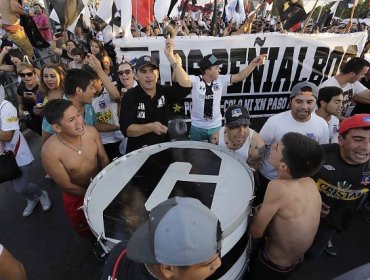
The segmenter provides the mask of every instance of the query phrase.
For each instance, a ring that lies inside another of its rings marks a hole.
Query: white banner
[[[324,81],[327,77],[338,73],[341,65],[351,58],[361,54],[367,37],[366,32],[346,34],[303,34],[293,33],[283,34],[277,33],[255,34],[225,37],[178,37],[174,38],[175,50],[182,57],[183,67],[190,74],[199,75],[200,71],[197,63],[206,55],[212,53],[222,62],[221,74],[232,73],[237,73],[247,65],[257,56],[263,53],[268,54],[265,65],[258,67],[242,82],[229,86],[222,99],[222,109],[234,104],[241,104],[248,108],[254,117],[271,115],[286,110],[289,102],[289,92],[294,85],[301,81],[308,80],[318,85]],[[162,84],[171,83],[171,68],[163,52],[164,44],[164,37],[148,37],[144,38],[120,39],[115,42],[117,57],[132,61],[145,54],[153,56],[159,64]],[[187,116],[191,107],[191,101],[189,104],[185,103],[185,112]]]

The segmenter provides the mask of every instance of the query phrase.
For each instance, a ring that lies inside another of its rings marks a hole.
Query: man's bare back
[[[16,9],[18,6],[20,10],[21,9],[21,5],[15,0],[0,0],[1,12],[2,16],[2,20],[3,24],[7,24],[10,25],[15,24],[18,20],[20,15],[12,10]]]
[[[261,227],[266,226],[265,249],[265,253],[268,259],[277,265],[285,267],[291,266],[298,262],[303,256],[312,243],[319,225],[321,209],[321,197],[314,181],[310,178],[303,178],[299,179],[275,179],[269,182],[263,204],[257,214],[251,229],[253,236],[253,231],[258,231],[257,227]]]
[[[95,128],[88,126],[84,126],[85,132],[81,137],[81,153],[80,155],[77,149],[73,148],[59,135],[54,135],[47,140],[42,148],[42,158],[44,167],[47,172],[63,190],[68,193],[80,196],[83,196],[91,180],[98,172],[98,161],[103,148],[99,135]],[[102,162],[103,168],[108,162]]]

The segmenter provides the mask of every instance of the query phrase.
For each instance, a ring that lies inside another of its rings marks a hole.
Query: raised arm
[[[15,68],[14,65],[11,65],[3,64],[5,57],[8,53],[8,51],[12,48],[9,46],[5,46],[2,50],[0,54],[0,71],[11,72],[15,72]]]
[[[24,11],[23,7],[22,6],[19,2],[15,0],[11,0],[10,3],[11,10],[16,13],[20,15],[28,15],[28,13]]]
[[[267,54],[261,54],[252,60],[252,62],[238,73],[236,74],[232,74],[231,81],[232,83],[236,83],[244,80],[250,75],[256,66],[259,66],[264,64],[267,56]]]
[[[87,60],[88,64],[97,74],[101,80],[111,99],[116,102],[120,102],[120,95],[116,87],[109,78],[102,68],[100,62],[94,55],[88,54],[88,56]]]
[[[174,51],[173,53],[174,47],[173,41],[171,38],[167,38],[165,42],[165,47],[164,52],[173,70],[173,81],[178,82],[180,86],[189,88],[193,85],[188,75],[183,68],[182,65],[180,56],[178,54],[174,55]]]
[[[63,50],[62,49],[57,47],[56,44],[56,42],[61,38],[57,38],[54,33],[53,38],[53,39],[51,43],[50,47],[53,52],[59,56],[61,56],[63,52]]]

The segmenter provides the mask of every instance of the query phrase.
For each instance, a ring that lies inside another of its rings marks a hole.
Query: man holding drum
[[[277,170],[278,178],[270,181],[262,204],[256,207],[255,217],[250,228],[250,232],[253,238],[264,238],[261,245],[256,250],[251,259],[249,279],[287,279],[297,268],[303,260],[304,254],[312,244],[320,222],[321,206],[321,197],[314,180],[308,177],[316,173],[323,163],[324,159],[324,151],[316,141],[298,133],[291,132],[284,135],[280,141],[272,145],[268,162]]]
[[[99,134],[95,128],[84,124],[83,118],[71,101],[63,99],[56,99],[50,101],[45,105],[44,112],[45,117],[56,133],[48,139],[42,147],[41,153],[42,161],[45,170],[54,180],[63,192],[63,199],[65,210],[74,228],[80,236],[86,236],[90,235],[90,231],[83,212],[80,208],[83,204],[83,198],[92,178],[98,173],[99,168],[103,168],[110,163],[106,154]]]

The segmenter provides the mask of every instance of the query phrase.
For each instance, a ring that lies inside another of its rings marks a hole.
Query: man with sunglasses
[[[218,131],[214,133],[210,139],[211,143],[219,145],[227,148],[234,152],[237,156],[246,161],[253,170],[257,170],[259,168],[260,162],[263,156],[265,145],[263,140],[258,133],[249,127],[250,123],[250,116],[248,111],[245,107],[238,105],[233,105],[228,108],[225,113],[225,126]]]
[[[204,280],[213,274],[221,265],[220,253],[222,233],[219,221],[212,211],[196,199],[185,197],[174,197],[159,204],[150,211],[148,220],[135,231],[128,242],[127,249],[124,242],[117,244],[111,252],[100,280],[116,279],[147,280],[162,279],[181,280],[185,279],[192,280]]]
[[[170,140],[167,131],[167,127],[169,119],[169,113],[171,105],[184,99],[191,91],[191,82],[187,74],[182,67],[181,63],[181,59],[179,55],[174,55],[173,51],[174,47],[172,39],[167,38],[165,42],[165,47],[164,52],[173,70],[173,76],[177,83],[172,86],[164,86],[157,84],[159,76],[159,68],[155,59],[148,55],[141,56],[137,61],[135,66],[136,70],[135,75],[138,85],[124,95],[121,102],[120,125],[121,131],[128,139],[126,151],[127,153],[148,145],[166,142]]]

